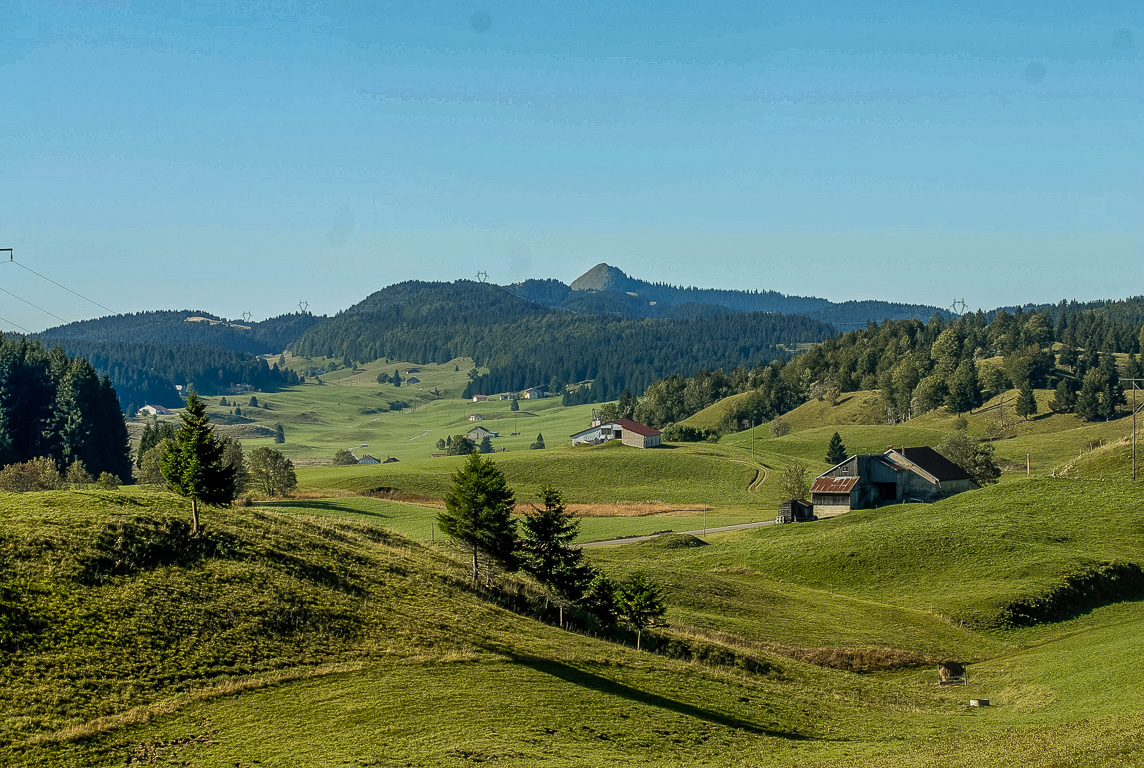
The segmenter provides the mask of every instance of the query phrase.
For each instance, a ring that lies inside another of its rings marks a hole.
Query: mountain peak
[[[621,270],[601,262],[572,282],[571,287],[573,291],[584,290],[600,290],[625,291],[635,290],[632,286],[635,282]]]

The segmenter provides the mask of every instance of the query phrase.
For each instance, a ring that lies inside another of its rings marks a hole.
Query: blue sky
[[[485,270],[496,283],[551,276],[568,282],[602,260],[641,278],[696,286],[765,289],[835,299],[868,298],[988,308],[1009,303],[1119,297],[1144,293],[1144,54],[1144,6],[1127,2],[954,2],[937,11],[912,3],[595,3],[507,2],[393,3],[362,0],[9,0],[0,6],[0,246],[13,248],[17,261],[114,310],[192,308],[257,319],[293,310],[304,299],[313,312],[335,312],[388,284],[407,279],[454,280]],[[106,311],[14,265],[0,265],[0,328],[39,329]]]

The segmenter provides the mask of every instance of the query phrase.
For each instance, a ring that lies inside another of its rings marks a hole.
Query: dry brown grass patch
[[[702,513],[705,508],[701,505],[675,505],[665,504],[659,501],[643,501],[639,502],[619,502],[612,504],[567,504],[567,510],[580,517],[639,517],[657,515],[681,515]]]

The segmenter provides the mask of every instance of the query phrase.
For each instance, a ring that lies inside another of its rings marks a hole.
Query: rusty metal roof
[[[859,477],[819,477],[815,482],[812,488],[812,493],[841,494],[848,494],[855,486],[858,483]]]

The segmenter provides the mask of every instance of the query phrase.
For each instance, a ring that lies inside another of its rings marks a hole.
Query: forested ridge
[[[1020,394],[1015,409],[1018,416],[1034,414],[1037,406],[1031,390],[1048,387],[1056,390],[1050,406],[1058,412],[1075,412],[1087,421],[1114,418],[1126,400],[1120,376],[1141,377],[1144,370],[1138,355],[1144,342],[1140,298],[1116,302],[1063,302],[1034,312],[998,310],[964,315],[950,322],[936,317],[925,323],[917,320],[888,321],[830,338],[789,361],[781,360],[749,370],[700,370],[693,376],[671,375],[653,383],[640,399],[625,398],[620,416],[634,417],[654,426],[668,427],[728,396],[750,392],[729,410],[720,429],[733,431],[774,419],[811,398],[834,399],[844,392],[879,389],[888,422],[903,421],[942,406],[957,414],[976,407],[989,397],[1016,387]],[[1122,372],[1111,353],[1129,355]]]
[[[99,376],[93,366],[82,357],[69,358],[61,348],[45,349],[35,342],[19,337],[6,338],[0,333],[0,467],[49,456],[60,469],[80,460],[88,473],[96,475],[106,472],[125,480],[131,477],[127,432],[118,401],[108,378]]]
[[[67,339],[92,342],[118,342],[122,343],[155,342],[171,345],[205,345],[253,355],[280,353],[306,330],[324,319],[308,313],[289,313],[259,322],[241,323],[244,328],[209,313],[198,311],[181,310],[177,311],[147,311],[110,316],[57,326],[35,336],[53,341]],[[187,321],[191,317],[205,317],[217,323]]]
[[[290,313],[256,323],[243,323],[250,329],[233,326],[227,323],[187,322],[188,317],[204,317],[216,320],[223,320],[208,313],[182,310],[138,312],[73,323],[46,330],[35,337],[60,346],[70,355],[85,357],[101,373],[109,375],[120,402],[129,415],[147,403],[174,407],[180,402],[174,386],[192,384],[202,395],[223,392],[231,385],[244,384],[260,389],[270,389],[300,382],[296,373],[276,369],[254,355],[278,354],[303,332],[324,319],[307,313]]]
[[[385,358],[438,363],[464,356],[472,357],[477,365],[490,370],[472,380],[465,395],[495,393],[544,384],[555,387],[592,380],[581,396],[596,401],[615,398],[626,388],[642,388],[669,372],[701,366],[752,365],[790,355],[784,345],[818,341],[831,335],[832,327],[805,317],[763,313],[726,312],[686,319],[630,317],[560,311],[519,297],[497,286],[466,281],[451,283],[404,282],[375,293],[356,306],[311,329],[292,346],[297,355],[318,355],[362,361]]]

